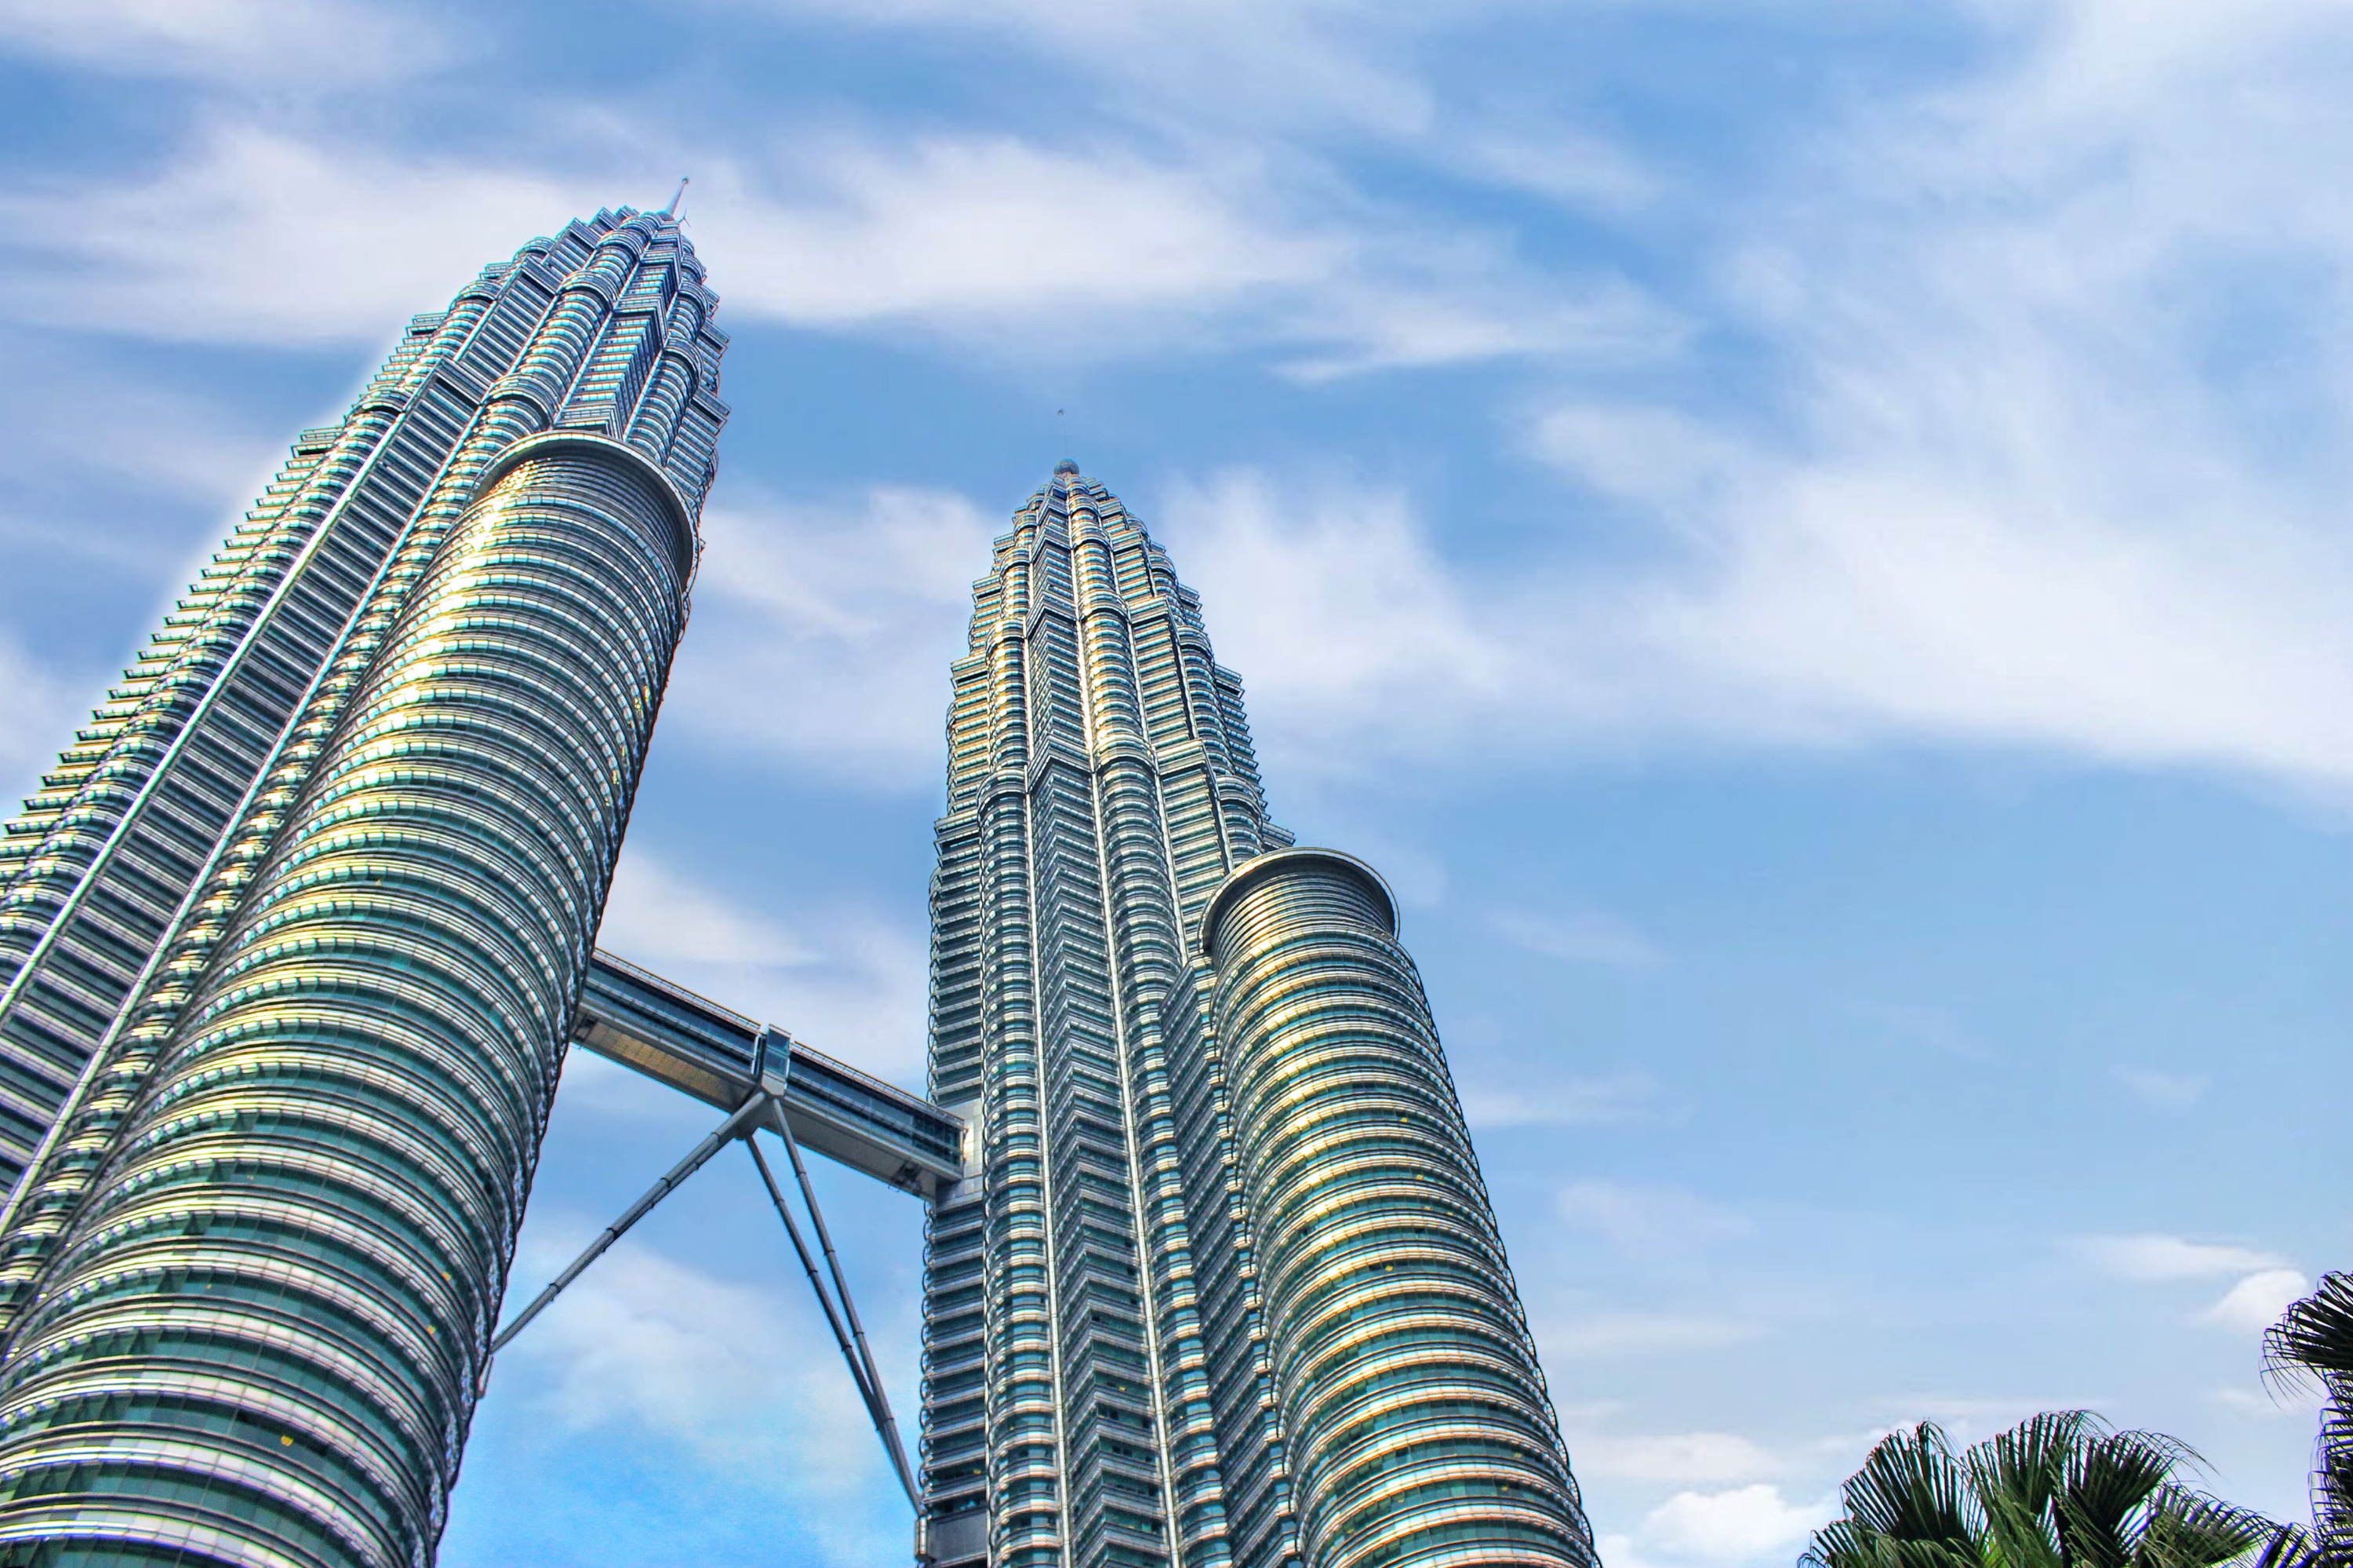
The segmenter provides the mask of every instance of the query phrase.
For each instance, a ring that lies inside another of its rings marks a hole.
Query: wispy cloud
[[[28,790],[39,768],[51,764],[69,736],[73,717],[86,710],[56,673],[37,662],[0,628],[0,777],[22,778]],[[15,800],[0,799],[0,812],[15,815]]]
[[[0,51],[26,55],[106,74],[190,78],[207,82],[268,86],[279,90],[313,91],[325,85],[385,80],[427,71],[460,53],[459,29],[438,26],[412,11],[362,0],[77,0],[69,6],[41,0],[0,0]]]
[[[209,549],[285,458],[290,429],[265,428],[252,413],[196,381],[39,331],[0,330],[0,353],[14,362],[41,366],[41,375],[0,384],[0,411],[15,439],[39,460],[16,465],[7,476],[6,491],[16,502],[0,531],[17,538],[38,532],[47,546],[153,569],[166,551],[173,566],[199,557],[185,534],[162,543],[163,526],[146,515],[158,499],[195,503],[223,519],[204,546]],[[45,529],[24,514],[53,509],[68,515]],[[105,526],[92,526],[84,510],[107,512]],[[168,526],[184,530],[191,519],[167,513]],[[144,503],[125,516],[120,506],[126,498]]]
[[[2353,632],[2336,608],[2353,593],[2353,548],[2337,524],[2348,420],[2339,392],[2353,350],[2318,286],[2275,291],[2246,280],[2353,274],[2353,203],[2275,149],[2353,147],[2335,90],[2297,58],[2342,40],[2341,9],[2286,0],[2249,9],[2173,5],[2143,35],[2138,8],[2079,2],[1985,11],[1994,48],[1981,70],[1907,98],[1864,100],[1726,209],[1703,291],[1680,308],[1757,346],[1734,414],[1714,382],[1687,378],[1688,395],[1558,394],[1525,418],[1525,449],[1572,482],[1562,511],[1637,535],[1606,560],[1516,552],[1506,569],[1456,553],[1401,490],[1230,472],[1178,497],[1187,565],[1222,605],[1221,652],[1250,673],[1270,746],[1286,769],[1398,755],[1449,764],[1632,747],[1839,747],[1892,743],[2016,747],[2132,767],[2213,768],[2345,794],[2353,769]],[[1316,579],[1338,539],[1359,545],[1335,592]]]
[[[1624,918],[1604,910],[1584,909],[1548,914],[1503,911],[1491,917],[1490,925],[1507,940],[1531,953],[1566,962],[1637,970],[1655,968],[1664,960],[1664,954],[1646,934]]]
[[[1754,1232],[1755,1225],[1744,1213],[1680,1188],[1588,1179],[1569,1184],[1556,1194],[1555,1212],[1565,1224],[1595,1235],[1623,1255],[1641,1258],[1669,1257],[1692,1254]]]
[[[2310,1280],[2298,1270],[2284,1267],[2262,1270],[2239,1280],[2226,1294],[2200,1315],[2201,1321],[2248,1334],[2260,1334],[2274,1325],[2289,1307],[2313,1288]]]
[[[597,943],[634,962],[655,968],[679,963],[785,969],[807,965],[816,957],[797,937],[757,914],[740,907],[674,873],[666,863],[648,852],[632,848],[625,853],[616,871]]]
[[[1483,123],[1450,140],[1449,155],[1457,168],[1472,177],[1533,194],[1577,210],[1622,213],[1644,207],[1666,196],[1665,181],[1625,147],[1602,137],[1588,128],[1567,122],[1501,119]]]
[[[1160,144],[1146,137],[1046,141],[977,132],[910,138],[839,130],[799,138],[790,156],[724,162],[699,181],[698,243],[725,275],[730,308],[796,324],[838,331],[920,329],[1010,354],[1097,359],[1140,353],[1195,355],[1206,349],[1267,350],[1285,373],[1312,381],[1377,370],[1522,357],[1620,364],[1672,353],[1687,329],[1681,318],[1620,276],[1598,270],[1560,277],[1522,260],[1506,234],[1458,224],[1441,227],[1363,197],[1332,170],[1276,156],[1244,140]]]
[[[1301,229],[1293,219],[1258,223],[1226,190],[1261,180],[1248,166],[1219,170],[1147,157],[1114,145],[1077,151],[998,136],[931,139],[904,144],[839,138],[820,153],[770,171],[737,166],[707,197],[699,228],[713,255],[731,259],[730,302],[788,321],[826,326],[892,318],[939,323],[1030,323],[1050,311],[1069,323],[1116,311],[1206,313],[1264,288],[1294,287],[1331,276],[1344,261],[1339,238]]]
[[[220,122],[166,165],[110,184],[82,180],[66,202],[61,185],[12,177],[0,189],[0,217],[9,223],[18,313],[46,323],[86,326],[166,340],[288,345],[387,344],[410,315],[447,300],[486,262],[509,257],[524,238],[629,194],[495,165],[453,161],[396,149],[314,140],[233,122]]]
[[[621,859],[599,944],[745,1015],[782,1026],[818,1049],[899,1083],[922,1082],[928,959],[923,936],[856,906],[802,911],[789,923],[682,874],[652,850],[633,842]]]
[[[813,1307],[767,1287],[727,1280],[627,1240],[600,1258],[506,1353],[491,1397],[528,1398],[546,1421],[575,1433],[618,1432],[639,1443],[674,1444],[804,1521],[833,1563],[870,1563],[899,1544],[903,1525],[879,1444],[844,1365],[831,1353]],[[590,1234],[585,1224],[561,1238],[550,1235],[523,1254],[517,1277],[533,1278],[568,1260],[568,1245]],[[887,1359],[895,1341],[885,1336],[877,1344]],[[886,1365],[886,1377],[907,1370]]]
[[[820,330],[936,334],[1017,356],[1099,359],[1140,352],[1269,351],[1278,368],[1308,378],[1518,355],[1616,361],[1667,352],[1683,328],[1673,315],[1613,274],[1553,278],[1520,260],[1505,235],[1431,227],[1354,196],[1345,182],[1277,166],[1240,143],[1155,151],[1111,137],[1074,145],[980,132],[921,135],[838,128],[779,140],[783,152],[699,153],[693,232],[732,312]],[[279,344],[373,344],[518,244],[517,218],[548,230],[571,217],[658,193],[684,151],[664,129],[611,114],[570,118],[568,144],[538,150],[517,140],[483,160],[221,118],[166,166],[74,188],[20,178],[0,186],[0,217],[22,219],[11,242],[19,276],[55,285],[21,290],[16,310],[35,320],[172,339]]]
[[[1751,1482],[1777,1473],[1785,1467],[1777,1457],[1748,1436],[1728,1432],[1702,1431],[1669,1435],[1631,1436],[1575,1432],[1568,1436],[1577,1473],[1582,1477],[1599,1477],[1691,1486]]]
[[[994,528],[970,501],[951,493],[878,486],[831,504],[739,494],[706,513],[706,550],[696,587],[696,617],[677,663],[670,710],[712,745],[758,747],[804,771],[910,789],[939,788],[949,662],[965,652],[972,580],[987,567]],[[766,700],[746,701],[746,692],[771,694]]]
[[[2111,1071],[2119,1084],[2137,1099],[2157,1109],[2178,1112],[2190,1109],[2204,1098],[2212,1083],[2211,1075],[2203,1073],[2180,1073],[2117,1064]]]
[[[2200,1322],[2248,1333],[2258,1333],[2273,1325],[2290,1304],[2311,1289],[2310,1279],[2276,1255],[2237,1245],[2204,1243],[2166,1234],[2150,1233],[2126,1236],[2089,1237],[2073,1244],[2076,1253],[2103,1272],[2121,1279],[2156,1283],[2239,1277],[2222,1297],[2195,1315]]]
[[[2215,1388],[2211,1394],[2215,1404],[2240,1415],[2268,1421],[2292,1421],[2305,1425],[2326,1405],[2326,1394],[2316,1383],[2295,1380],[2282,1380],[2264,1389],[2230,1385]]]
[[[1537,1321],[1534,1330],[1546,1357],[1565,1358],[1630,1357],[1722,1350],[1763,1337],[1767,1330],[1762,1323],[1739,1318],[1667,1312],[1613,1311]]]
[[[1296,132],[1333,127],[1391,136],[1414,134],[1429,126],[1434,107],[1429,86],[1400,55],[1404,40],[1482,7],[1454,0],[1404,9],[1350,0],[736,0],[744,11],[765,11],[800,21],[828,20],[862,27],[921,28],[1000,37],[1032,48],[1079,93],[1110,110],[1181,135],[1199,135],[1209,125]]]
[[[1653,1121],[1672,1114],[1672,1107],[1664,1088],[1653,1075],[1636,1069],[1595,1076],[1524,1075],[1508,1084],[1479,1080],[1459,1086],[1465,1116],[1473,1128],[1611,1125]]]
[[[2106,1274],[2129,1281],[2158,1281],[2206,1278],[2278,1268],[2284,1261],[2274,1255],[2237,1245],[2204,1243],[2158,1232],[2128,1235],[2088,1237],[2074,1245],[2078,1254]]]
[[[1607,1537],[1599,1543],[1604,1560],[1623,1568],[1645,1568],[1660,1563],[1739,1565],[1768,1560],[1786,1562],[1797,1546],[1840,1512],[1836,1495],[1806,1502],[1792,1502],[1773,1484],[1758,1482],[1722,1491],[1680,1491],[1650,1511],[1631,1536]]]

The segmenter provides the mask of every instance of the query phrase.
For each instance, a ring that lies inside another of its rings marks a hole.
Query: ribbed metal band
[[[508,452],[417,588],[310,781],[20,1323],[0,1381],[0,1557],[52,1563],[156,1562],[423,1568],[436,1545],[592,938],[684,614],[692,515],[646,457],[613,441],[562,435]]]
[[[1281,1416],[1303,1558],[1315,1568],[1430,1568],[1469,1563],[1592,1566],[1595,1555],[1491,1210],[1417,973],[1394,938],[1395,906],[1370,868],[1334,851],[1293,850],[1247,863],[1208,904],[1202,926],[1218,980],[1214,1011],[1239,1169],[1256,1231],[1257,1290]]]

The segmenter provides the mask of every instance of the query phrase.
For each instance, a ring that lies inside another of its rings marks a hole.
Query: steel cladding
[[[0,844],[0,1563],[176,1561],[301,1568],[425,1568],[438,1542],[595,931],[686,609],[718,429],[716,303],[671,216],[622,210],[533,242],[411,327],[341,425],[303,434],[277,479]],[[1064,462],[998,540],[954,676],[933,908],[931,1094],[965,1118],[976,1175],[938,1190],[926,1236],[923,1543],[941,1568],[1438,1568],[1487,1563],[1593,1568],[1592,1543],[1428,1006],[1379,878],[1348,856],[1300,848],[1267,817],[1238,677],[1214,662],[1196,597],[1118,498]]]
[[[925,1542],[941,1564],[1400,1568],[1494,1563],[1591,1565],[1591,1542],[1426,1002],[1377,877],[1345,856],[1298,849],[1266,816],[1238,678],[1214,662],[1196,598],[1119,500],[1066,463],[1015,518],[976,595],[968,655],[954,667],[948,789],[933,894],[932,1093],[978,1123],[982,1171],[934,1208],[927,1245]]]
[[[713,301],[670,215],[621,212],[533,242],[410,332],[340,430],[315,433],[174,628],[11,832],[0,1059],[49,1099],[51,1122],[9,1147],[26,1163],[0,1235],[0,1298],[9,1327],[0,1373],[0,1560],[420,1566],[431,1561],[609,875],[680,631],[718,425]]]

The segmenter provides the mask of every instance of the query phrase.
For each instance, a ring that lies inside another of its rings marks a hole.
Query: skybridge
[[[596,950],[571,1037],[576,1044],[727,1113],[725,1119],[602,1234],[495,1337],[491,1349],[493,1357],[638,1221],[731,1142],[743,1140],[771,1198],[911,1505],[921,1514],[920,1492],[800,1151],[806,1148],[928,1202],[965,1174],[965,1123],[928,1100],[867,1075],[759,1022],[603,950]],[[779,1137],[811,1225],[807,1234],[754,1135],[765,1130]]]
[[[600,949],[596,953],[573,1037],[578,1044],[723,1111],[733,1111],[762,1091],[775,1098],[797,1143],[892,1186],[929,1199],[963,1174],[961,1120],[926,1099],[868,1075],[817,1050]]]

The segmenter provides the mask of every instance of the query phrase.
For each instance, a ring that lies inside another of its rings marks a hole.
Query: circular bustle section
[[[1437,1568],[1442,1564],[1593,1565],[1593,1550],[1490,1206],[1417,973],[1397,939],[1393,901],[1369,867],[1332,851],[1293,849],[1246,862],[1208,906],[1201,928],[1218,978],[1214,1019],[1230,1103],[1236,1157],[1253,1230],[1257,1283],[1304,1561],[1317,1568]]]

